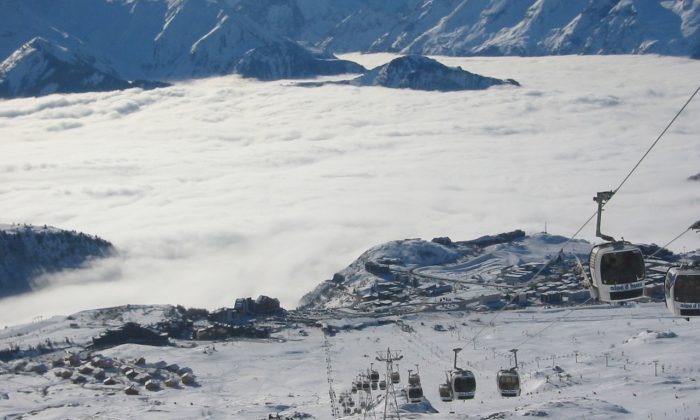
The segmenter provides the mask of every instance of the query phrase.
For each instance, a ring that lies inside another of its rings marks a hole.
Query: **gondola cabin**
[[[452,376],[451,384],[454,397],[461,400],[469,399],[473,399],[475,395],[476,385],[475,375],[469,370],[457,369],[455,373]]]
[[[439,395],[442,401],[447,402],[453,401],[454,397],[451,386],[451,382],[449,377],[448,375],[446,383],[443,383],[439,384],[439,389],[438,387]]]
[[[386,390],[387,385],[386,380],[382,380],[379,382],[379,386],[380,390]]]
[[[413,373],[409,370],[408,384],[411,385],[420,385],[420,377],[418,373]]]
[[[422,387],[419,383],[418,385],[409,385],[408,387],[407,394],[407,398],[409,403],[418,403],[422,402],[423,398],[423,392]]]
[[[667,272],[665,280],[665,293],[666,305],[671,312],[676,315],[687,318],[700,316],[700,266],[693,267],[672,267]]]
[[[370,381],[366,380],[365,379],[362,383],[362,390],[366,392],[369,392],[371,388]]]
[[[644,288],[645,266],[643,255],[639,248],[627,242],[610,242],[594,246],[589,259],[592,284],[591,292],[593,296],[602,302],[610,303],[637,299],[643,296]]]
[[[516,369],[512,368],[507,370],[501,370],[497,373],[497,377],[496,379],[498,389],[502,397],[514,397],[519,396],[521,392],[519,375]]]
[[[395,372],[391,372],[391,382],[394,384],[396,384],[400,383],[400,373],[397,371],[393,371]]]

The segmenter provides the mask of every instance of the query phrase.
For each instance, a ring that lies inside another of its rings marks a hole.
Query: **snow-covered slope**
[[[112,244],[100,238],[72,231],[66,231],[46,226],[42,227],[22,225],[0,225],[0,298],[37,289],[45,286],[41,278],[41,274],[48,274],[62,270],[79,268],[91,259],[111,256],[115,251]]]
[[[448,67],[433,59],[418,55],[409,55],[394,59],[388,63],[373,69],[368,73],[349,82],[351,85],[362,86],[382,86],[392,88],[406,88],[430,91],[450,91],[487,89],[492,86],[506,84],[520,86],[517,82],[511,79],[504,80],[483,76],[466,71],[459,67]]]
[[[373,363],[383,376],[385,367],[373,358],[379,352],[400,351],[403,358],[394,368],[400,372],[401,380],[396,386],[398,404],[406,410],[401,416],[416,419],[593,419],[694,418],[700,403],[698,396],[696,350],[700,343],[699,324],[671,317],[661,303],[623,306],[586,306],[571,310],[538,308],[494,314],[452,313],[421,313],[387,319],[388,323],[358,330],[348,329],[327,337],[319,328],[289,324],[269,339],[238,339],[214,342],[174,340],[174,345],[162,347],[127,344],[88,353],[83,347],[99,331],[124,319],[146,324],[169,318],[170,307],[122,307],[120,317],[110,316],[107,310],[89,311],[66,317],[58,316],[24,325],[11,326],[0,331],[0,348],[36,346],[50,341],[55,351],[42,356],[0,361],[0,416],[38,418],[221,418],[264,419],[279,413],[281,418],[329,419],[333,417],[330,395],[349,392],[352,381]],[[442,402],[438,395],[438,384],[445,380],[445,371],[452,367],[452,350],[455,346],[463,348],[457,364],[474,371],[477,385],[475,400]],[[517,346],[522,395],[503,399],[496,389],[495,374],[499,369],[513,365],[508,350]],[[406,405],[402,390],[406,388],[407,369],[414,369],[418,363],[425,400],[439,412],[431,414],[419,411],[419,405]],[[175,377],[174,366],[192,371],[197,380],[193,386],[178,381],[174,387],[165,386],[163,379]],[[80,355],[78,366],[53,366],[72,354]],[[147,373],[161,386],[150,391],[141,382]],[[383,412],[382,392],[371,390],[371,399],[380,398],[376,418]],[[98,377],[99,371],[115,379],[114,385],[105,385]],[[111,360],[115,367],[95,368],[94,363]],[[123,367],[132,367],[139,375],[120,372]],[[140,395],[126,395],[125,388],[133,387]],[[361,393],[351,394],[357,407]],[[363,419],[364,413],[344,418]],[[68,370],[71,378],[58,377]],[[474,344],[470,340],[484,330]],[[348,320],[327,320],[341,324]]]

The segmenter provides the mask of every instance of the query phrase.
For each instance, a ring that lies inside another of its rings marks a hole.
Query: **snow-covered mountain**
[[[37,36],[82,56],[73,46],[78,45],[98,61],[108,63],[116,78],[126,80],[173,80],[239,72],[264,79],[321,75],[360,71],[359,66],[321,58],[300,45],[336,52],[398,52],[406,54],[477,55],[620,54],[651,53],[700,57],[700,0],[594,0],[579,2],[560,0],[489,1],[464,0],[387,2],[382,0],[347,0],[332,2],[313,0],[177,0],[62,0],[8,0],[0,4],[0,60],[22,53],[24,46]],[[78,71],[78,79],[84,79],[83,72]]]
[[[0,64],[0,98],[39,96],[55,93],[73,93],[95,91],[105,91],[118,90],[136,87],[146,89],[168,86],[161,82],[137,81],[128,81],[116,77],[92,56],[84,54],[76,49],[70,49],[42,38],[37,37],[26,43]]]
[[[233,73],[238,68],[248,76],[268,78],[297,77],[364,71],[361,66],[336,59],[327,53],[321,60],[319,55],[258,25],[227,1],[86,1],[75,0],[60,2],[36,1],[9,1],[0,6],[3,22],[7,23],[0,41],[0,58],[21,52],[25,44],[38,36],[58,44],[70,39],[95,56],[97,61],[108,62],[118,77],[129,80],[172,80]]]
[[[112,244],[100,238],[73,231],[67,231],[45,226],[13,225],[0,225],[0,298],[30,291],[44,286],[40,276],[67,269],[78,269],[91,259],[105,257],[112,255],[116,252]]]
[[[433,59],[418,55],[409,55],[397,58],[372,70],[364,75],[352,80],[349,84],[359,86],[382,86],[392,88],[408,88],[417,90],[438,91],[450,91],[487,89],[492,86],[506,84],[520,86],[517,82],[511,79],[505,80],[483,76],[466,71],[459,67],[448,67]]]
[[[698,29],[699,1],[623,0],[594,0],[573,2],[565,0],[527,0],[515,2],[502,0],[469,0],[384,2],[376,0],[334,2],[333,6],[319,5],[317,1],[303,0],[272,0],[250,7],[251,1],[242,0],[239,7],[258,23],[269,28],[275,27],[285,35],[337,51],[391,52],[465,56],[477,55],[624,54],[652,53],[698,57],[700,53],[700,33]]]

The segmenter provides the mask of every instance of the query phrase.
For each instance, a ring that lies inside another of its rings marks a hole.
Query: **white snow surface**
[[[0,101],[0,211],[4,223],[44,224],[95,234],[114,243],[121,257],[97,263],[92,269],[69,273],[69,283],[25,296],[4,300],[0,306],[2,325],[26,321],[38,315],[65,314],[88,308],[135,303],[173,303],[212,308],[232,305],[234,297],[265,295],[279,297],[284,307],[293,307],[302,295],[343,268],[371,246],[399,238],[448,236],[457,241],[520,228],[530,233],[541,231],[546,220],[551,231],[568,237],[595,211],[594,192],[615,188],[696,87],[700,61],[654,56],[566,56],[535,58],[439,58],[440,62],[481,74],[519,80],[522,88],[450,93],[399,91],[376,87],[328,86],[305,90],[285,81],[262,83],[231,76],[185,82],[160,90],[78,94]],[[697,182],[686,180],[700,170],[700,103],[695,100],[607,207],[602,231],[631,241],[664,244],[698,219]],[[394,55],[346,55],[369,68],[386,62]],[[698,235],[689,233],[671,247],[677,251],[698,248]],[[593,240],[595,227],[591,223],[579,236]]]
[[[404,413],[407,419],[549,418],[554,419],[675,419],[692,418],[700,409],[696,350],[700,344],[699,324],[672,317],[660,303],[623,306],[603,306],[545,310],[541,308],[492,314],[435,313],[407,316],[402,322],[416,330],[408,333],[393,324],[341,332],[328,338],[331,371],[327,374],[325,343],[320,329],[305,328],[308,335],[299,335],[297,327],[281,331],[271,340],[242,340],[222,342],[180,342],[175,347],[153,347],[128,344],[101,351],[101,355],[127,361],[144,356],[149,367],[161,361],[193,369],[198,385],[150,392],[138,385],[140,396],[127,396],[123,392],[127,379],[119,375],[119,385],[76,384],[55,377],[52,370],[42,375],[24,371],[8,372],[15,363],[0,363],[0,416],[32,415],[35,419],[72,418],[212,418],[265,419],[270,414],[306,413],[317,419],[331,419],[328,378],[337,394],[348,389],[359,371],[368,369],[371,363],[382,372],[383,366],[373,359],[378,351],[400,350],[405,358],[398,363],[403,382],[418,363],[425,396],[438,414]],[[93,317],[94,312],[74,315],[75,321],[59,317],[9,328],[0,334],[0,345],[30,343],[52,334],[68,334],[76,342],[89,340],[103,321],[108,326],[111,320],[95,320],[87,327],[69,328],[68,322],[81,323]],[[437,390],[451,364],[453,347],[463,347],[457,363],[474,371],[477,382],[476,399],[468,401],[441,402]],[[505,398],[498,396],[494,377],[498,369],[510,366],[508,349],[518,347],[523,391],[521,397]],[[126,318],[156,321],[167,307],[152,308],[137,307]],[[440,333],[432,328],[436,323],[454,328]],[[478,331],[482,331],[474,347],[469,341]],[[628,340],[643,337],[632,344]]]

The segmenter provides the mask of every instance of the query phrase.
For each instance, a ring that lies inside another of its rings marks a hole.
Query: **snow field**
[[[601,306],[570,309],[538,309],[480,314],[420,314],[403,317],[403,322],[416,330],[410,333],[393,324],[339,332],[329,338],[333,385],[337,394],[349,388],[357,373],[373,365],[382,373],[383,365],[373,359],[378,351],[401,350],[404,357],[399,363],[403,386],[407,378],[407,369],[419,364],[424,393],[439,414],[412,414],[413,418],[480,418],[503,412],[506,419],[544,412],[551,418],[666,418],[671,419],[690,418],[700,410],[697,381],[700,371],[695,362],[695,350],[700,343],[697,323],[671,317],[661,304],[640,304],[623,307]],[[161,418],[223,418],[260,419],[271,413],[308,413],[319,419],[331,417],[323,334],[317,328],[304,328],[309,336],[300,335],[296,327],[281,332],[275,339],[216,342],[180,343],[182,347],[156,347],[125,345],[102,351],[102,355],[128,360],[145,356],[147,363],[164,361],[193,369],[198,385],[152,392],[141,389],[140,396],[127,396],[121,391],[124,386],[76,385],[54,377],[51,371],[45,375],[4,373],[1,377],[7,399],[0,398],[0,416],[36,412],[34,418],[79,417],[87,416]],[[439,400],[437,387],[452,364],[453,347],[463,347],[457,363],[474,371],[477,379],[477,395],[472,401],[444,403]],[[502,398],[496,393],[495,376],[498,369],[509,366],[508,349],[519,347],[523,393],[517,398]],[[10,340],[20,343],[43,331],[28,332],[27,327],[11,327],[14,336],[1,338],[3,346]],[[469,339],[485,326],[474,349]],[[73,331],[87,339],[94,332],[80,328]],[[437,323],[449,330],[441,333],[432,328]],[[658,376],[654,376],[653,360],[658,360]],[[351,321],[335,321],[337,326],[348,325]],[[553,364],[561,369],[560,375],[552,369]],[[24,331],[26,335],[17,337],[15,331]],[[46,320],[44,327],[59,320]],[[605,352],[610,366],[605,367]],[[579,352],[577,364],[574,350]]]

